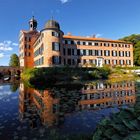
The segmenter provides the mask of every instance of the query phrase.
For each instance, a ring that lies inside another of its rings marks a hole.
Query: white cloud
[[[4,46],[0,46],[0,51],[10,51],[14,49],[12,47]]]
[[[9,40],[4,40],[6,41],[0,42],[0,51],[12,51],[14,49],[12,48],[18,46],[18,44]]]
[[[69,2],[69,0],[60,0],[62,4]]]
[[[0,53],[0,58],[3,58],[4,57],[4,53]]]
[[[97,35],[96,33],[96,36],[97,38],[102,36],[103,34],[98,33]]]
[[[18,43],[12,43],[13,46],[18,46]]]

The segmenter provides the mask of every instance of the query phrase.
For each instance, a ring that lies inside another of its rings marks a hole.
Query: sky
[[[9,65],[9,61],[11,54],[16,53],[18,56],[18,47],[19,33],[21,29],[28,30],[29,28],[28,22],[33,15],[38,22],[38,30],[43,29],[45,24],[48,20],[52,18],[59,22],[62,31],[66,34],[69,32],[73,35],[82,36],[89,36],[96,35],[96,37],[106,38],[113,39],[117,39],[133,34],[140,34],[140,0],[0,0],[0,65]]]

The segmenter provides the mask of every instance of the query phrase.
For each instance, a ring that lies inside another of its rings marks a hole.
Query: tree
[[[9,66],[14,66],[12,67],[16,66],[19,66],[19,56],[18,58],[17,54],[12,54],[10,58]]]
[[[119,39],[125,41],[129,43],[133,43],[134,47],[134,64],[138,66],[140,66],[140,34],[132,34],[132,35],[125,37],[121,39]]]

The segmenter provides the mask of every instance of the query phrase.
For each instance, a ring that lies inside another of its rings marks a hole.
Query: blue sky
[[[138,34],[140,33],[140,0],[0,0],[0,65],[8,65],[10,56],[13,52],[18,54],[18,39],[19,31],[22,29],[28,30],[28,22],[30,18],[31,18],[33,14],[38,21],[38,30],[42,29],[47,21],[53,16],[55,20],[57,20],[60,24],[61,28],[66,35],[69,31],[74,35],[84,36],[88,36],[95,35],[98,37],[116,39],[135,33]]]

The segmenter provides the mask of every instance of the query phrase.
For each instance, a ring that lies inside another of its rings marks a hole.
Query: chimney
[[[73,35],[69,32],[66,34],[69,36]]]

